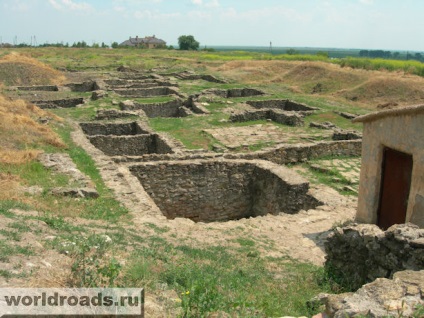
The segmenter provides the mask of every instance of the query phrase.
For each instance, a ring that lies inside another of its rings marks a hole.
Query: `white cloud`
[[[212,0],[204,5],[206,6],[204,7],[211,8],[215,8],[220,7],[219,0]]]
[[[359,0],[360,3],[364,4],[369,5],[373,4],[374,0]]]
[[[215,8],[220,7],[220,5],[219,0],[211,0],[207,2],[205,2],[202,0],[191,0],[192,4],[193,4],[197,6],[203,6],[207,8]]]
[[[165,13],[153,12],[149,10],[136,10],[138,11],[134,11],[133,16],[137,19],[156,19],[161,20],[161,19],[165,20],[173,18],[177,18],[181,16],[181,14],[179,13]]]
[[[89,4],[85,2],[76,2],[72,0],[49,0],[49,2],[52,6],[54,8],[57,10],[62,11],[72,10],[73,11],[88,11],[93,9],[93,7]]]

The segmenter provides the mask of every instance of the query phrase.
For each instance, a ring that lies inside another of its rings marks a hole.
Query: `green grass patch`
[[[8,262],[10,257],[16,255],[22,255],[29,256],[34,255],[34,252],[31,246],[26,246],[12,245],[6,240],[0,239],[0,262]]]
[[[176,290],[181,300],[182,313],[181,317],[206,317],[208,313],[222,311],[238,317],[275,317],[285,315],[311,315],[305,302],[319,292],[330,288],[319,283],[323,273],[320,268],[285,258],[261,258],[254,247],[254,242],[249,239],[239,239],[239,244],[248,249],[237,250],[220,246],[213,246],[205,248],[198,248],[185,245],[173,246],[165,242],[150,245],[134,252],[128,265],[124,270],[124,278],[127,284],[134,286],[154,286],[159,283],[165,284],[170,288]],[[169,257],[164,257],[164,253],[168,253]],[[269,268],[278,268],[277,272]]]

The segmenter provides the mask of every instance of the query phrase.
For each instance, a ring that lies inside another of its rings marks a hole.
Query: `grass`
[[[71,127],[66,122],[53,122],[47,136],[60,136],[62,145],[44,141],[33,141],[15,144],[18,149],[68,153],[79,169],[91,178],[101,196],[97,199],[80,199],[53,197],[49,192],[50,187],[68,185],[70,181],[68,177],[53,172],[30,160],[15,164],[2,162],[0,171],[16,176],[16,183],[27,186],[38,185],[45,190],[39,195],[8,198],[0,201],[0,216],[9,223],[0,233],[6,239],[0,239],[0,261],[12,261],[15,256],[29,257],[35,253],[29,246],[18,246],[27,231],[37,235],[50,234],[56,238],[43,242],[45,247],[67,255],[72,259],[71,275],[65,283],[70,287],[119,286],[145,287],[152,296],[160,295],[164,289],[174,291],[178,297],[172,305],[180,309],[180,317],[206,317],[211,313],[223,311],[234,317],[267,317],[311,315],[318,312],[307,307],[306,302],[320,292],[332,292],[333,287],[323,268],[294,260],[289,257],[264,257],[262,252],[275,250],[275,242],[266,237],[249,237],[241,227],[228,229],[220,234],[230,236],[228,245],[201,244],[189,235],[182,240],[170,227],[148,222],[131,228],[131,217],[126,209],[114,199],[112,191],[106,187],[94,162],[82,148],[76,146],[71,139]],[[72,49],[72,50],[50,48],[24,51],[55,68],[110,71],[124,65],[141,71],[162,65],[169,71],[191,70],[204,73],[213,72],[219,73],[216,69],[229,61],[298,61],[331,62],[322,57],[301,55],[272,55],[265,53],[233,52],[196,52],[132,50]],[[363,114],[369,111],[344,99],[296,92],[289,83],[268,81],[253,86],[267,91],[268,96],[230,99],[235,103],[253,99],[287,98],[320,108],[315,114],[305,118],[306,128],[293,128],[275,124],[283,131],[294,134],[301,131],[319,134],[319,130],[308,128],[310,121],[331,121],[341,128],[358,130],[362,128],[333,113],[333,110]],[[267,121],[257,121],[236,124],[225,122],[230,116],[223,112],[224,108],[238,106],[227,104],[225,99],[215,98],[206,107],[212,115],[180,118],[150,118],[149,122],[154,130],[167,133],[180,140],[190,149],[211,149],[213,144],[219,144],[211,135],[201,132],[205,129],[263,124]],[[121,101],[125,98],[110,94],[107,98],[89,102],[80,108],[58,109],[52,113],[76,121],[91,121],[99,108],[119,108],[111,100]],[[180,90],[185,94],[199,93],[202,89],[244,87],[243,83],[233,80],[228,84],[214,84],[202,81],[180,82]],[[313,174],[316,181],[333,185],[334,177],[347,184],[336,170],[326,175]],[[39,216],[24,216],[13,213],[13,208],[39,211]],[[141,103],[168,102],[170,97],[138,98]],[[271,141],[250,146],[251,152],[275,144]],[[11,278],[13,274],[9,270],[0,270],[0,277]],[[32,225],[33,220],[41,221],[47,226],[36,228]],[[79,217],[78,224],[70,217]],[[170,312],[176,313],[175,308],[168,308]],[[23,107],[22,113],[29,111]],[[13,137],[14,131],[8,134]]]
[[[424,63],[418,61],[412,60],[406,60],[408,61],[400,60],[374,59],[364,58],[356,58],[348,57],[350,58],[340,59],[339,61],[335,62],[343,67],[349,67],[358,69],[375,70],[381,70],[383,69],[392,72],[400,71],[404,72],[408,74],[412,74],[424,77]]]
[[[163,241],[149,243],[145,248],[137,249],[130,258],[130,263],[125,269],[125,280],[133,286],[147,286],[151,288],[157,284],[164,284],[169,288],[176,290],[181,302],[182,312],[181,317],[206,317],[208,313],[220,311],[239,317],[271,317],[285,315],[305,315],[310,314],[305,303],[319,290],[328,289],[319,283],[322,272],[320,268],[285,258],[262,258],[254,246],[254,240],[243,238],[236,240],[244,247],[242,250],[213,246],[202,248],[185,245],[173,246]]]

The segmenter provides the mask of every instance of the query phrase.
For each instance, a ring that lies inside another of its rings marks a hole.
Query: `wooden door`
[[[384,152],[382,172],[382,182],[380,194],[380,201],[378,213],[378,218],[377,225],[383,229],[386,229],[394,224],[398,224],[405,223],[408,200],[410,189],[412,172],[413,160],[411,155],[388,148],[384,148]]]

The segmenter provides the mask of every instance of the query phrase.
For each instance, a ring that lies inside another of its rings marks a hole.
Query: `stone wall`
[[[55,85],[39,85],[37,86],[18,86],[17,88],[18,90],[27,91],[57,91],[59,90],[57,86]]]
[[[117,135],[115,136],[130,135],[147,134],[151,132],[145,129],[140,126],[138,122],[109,123],[93,123],[81,123],[79,124],[81,128],[85,134],[90,136],[99,135]]]
[[[405,270],[419,270],[424,268],[424,229],[419,229],[417,225],[407,224],[394,225],[385,232],[375,225],[371,224],[355,224],[342,228],[336,228],[330,236],[325,244],[325,250],[327,254],[325,267],[347,284],[353,289],[357,289],[365,283],[370,282],[380,277],[391,278],[395,272]]]
[[[171,101],[160,103],[144,103],[146,104],[139,103],[135,103],[130,106],[121,103],[121,110],[143,110],[147,116],[151,118],[156,117],[185,117],[186,113],[181,109],[183,102],[181,99],[176,99]]]
[[[107,155],[112,156],[137,156],[155,153],[159,154],[172,153],[172,148],[156,134],[143,134],[141,135],[130,136],[126,135],[124,136],[104,135],[88,136],[88,138],[94,146],[102,151]]]
[[[116,89],[115,91],[118,95],[130,97],[140,97],[159,96],[180,95],[178,89],[173,87],[151,87],[153,88],[135,89]]]
[[[313,208],[321,203],[308,193],[309,184],[305,180],[289,169],[264,161],[224,160],[175,161],[150,162],[130,166],[130,170],[140,181],[143,186],[167,218],[183,217],[202,222],[223,221],[281,212],[295,213],[302,209]]]
[[[301,162],[305,162],[315,158],[330,156],[361,156],[361,140],[350,140],[348,141],[332,141],[307,144],[283,145],[270,150],[259,151],[257,153],[245,155],[245,158],[252,156],[256,158],[268,160],[278,164],[285,164]]]
[[[300,114],[293,112],[288,112],[277,109],[260,109],[258,110],[250,111],[246,111],[235,113],[230,116],[229,120],[233,122],[242,122],[260,120],[265,120],[269,119],[278,123],[279,123],[291,126],[303,126],[304,123],[303,118]]]
[[[76,106],[84,103],[84,98],[66,98],[68,99],[52,100],[33,101],[31,102],[35,104],[39,107],[43,109],[64,108],[76,107]]]
[[[334,295],[328,294],[320,294],[314,299],[314,303],[318,302],[325,304],[325,312],[321,317],[337,318],[356,317],[371,317],[375,318],[402,317],[422,317],[422,311],[418,309],[424,305],[424,301],[422,297],[424,293],[424,270],[418,271],[405,270],[397,272],[393,275],[393,279],[379,278],[373,282],[362,286],[359,290],[354,293],[346,293]]]
[[[157,154],[146,155],[139,157],[114,157],[115,162],[142,162],[153,161],[176,160],[192,160],[204,158],[210,158],[240,159],[255,160],[255,159],[266,160],[281,165],[289,164],[308,161],[315,158],[330,156],[348,156],[357,157],[361,155],[361,141],[333,141],[314,143],[309,144],[283,145],[270,149],[259,151],[252,153],[218,153],[199,151],[180,153],[178,155],[172,154],[159,155]]]
[[[318,108],[311,107],[304,104],[299,103],[289,100],[263,100],[259,101],[246,101],[246,105],[247,104],[255,108],[261,109],[264,108],[275,108],[288,111],[312,111],[317,109]]]
[[[233,88],[235,89],[230,89],[226,90],[222,89],[209,89],[202,92],[202,95],[207,94],[212,94],[225,98],[245,97],[254,96],[264,95],[265,93],[262,91],[256,89],[246,88]]]
[[[69,88],[71,91],[76,92],[88,92],[93,91],[99,89],[99,87],[95,81],[86,81],[88,82],[76,83],[69,83],[64,85],[64,86]]]

